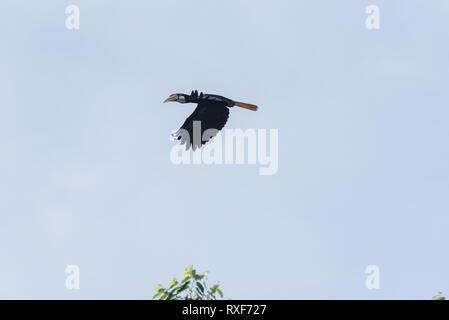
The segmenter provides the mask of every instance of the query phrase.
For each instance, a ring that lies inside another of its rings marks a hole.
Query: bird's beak
[[[163,103],[176,101],[178,100],[178,96],[177,94],[173,94],[171,95],[166,99],[163,101]]]

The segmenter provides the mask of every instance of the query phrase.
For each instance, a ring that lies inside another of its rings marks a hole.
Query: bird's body
[[[229,108],[236,106],[256,111],[258,106],[234,101],[225,97],[219,95],[198,93],[197,91],[192,91],[191,95],[181,94],[173,94],[163,102],[175,101],[182,103],[197,103],[197,106],[193,113],[187,118],[179,130],[172,135],[177,139],[181,140],[181,144],[186,144],[186,149],[192,146],[194,151],[199,148],[217,134],[225,125],[229,116]]]
[[[227,107],[233,107],[234,105],[234,101],[230,99],[226,98],[222,96],[211,94],[204,94],[202,93],[198,96],[197,94],[193,93],[193,97],[191,94],[190,96],[192,100],[188,102],[198,103],[202,103],[219,104],[223,105]]]

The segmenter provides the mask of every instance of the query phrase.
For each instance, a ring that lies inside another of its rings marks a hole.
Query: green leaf
[[[187,289],[190,283],[190,281],[187,282],[180,286],[177,293],[179,293]]]
[[[198,281],[200,281],[202,279],[202,275],[194,275],[194,279]]]
[[[170,289],[170,293],[174,293],[173,294],[177,291],[179,290],[180,286],[176,287],[171,290]]]
[[[181,283],[181,284],[191,279],[191,278],[192,277],[188,276],[182,280]]]
[[[168,293],[166,293],[162,296],[161,297],[159,300],[164,300],[168,295]]]
[[[222,292],[218,287],[217,289],[217,290],[220,295],[222,299],[223,297],[223,293]]]
[[[153,296],[153,300],[154,299],[160,295],[166,290],[162,289],[159,289],[159,291]]]

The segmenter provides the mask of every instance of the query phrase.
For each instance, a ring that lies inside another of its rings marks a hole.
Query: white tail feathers
[[[236,106],[247,109],[254,111],[257,111],[258,110],[258,106],[251,104],[244,103],[242,102],[234,101],[235,106]]]

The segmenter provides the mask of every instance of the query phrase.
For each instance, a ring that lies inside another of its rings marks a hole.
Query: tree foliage
[[[222,298],[223,294],[219,287],[220,283],[215,284],[210,287],[207,284],[207,273],[200,274],[194,269],[192,265],[189,265],[184,271],[182,275],[184,278],[179,281],[175,278],[172,279],[166,288],[160,284],[153,290],[157,290],[156,294],[153,297],[153,299],[164,300],[216,300],[217,294]]]
[[[153,298],[153,299],[164,300],[216,300],[218,295],[223,299],[223,294],[219,287],[221,286],[219,282],[209,287],[207,284],[207,273],[200,274],[194,269],[192,265],[190,265],[182,272],[183,279],[179,281],[175,278],[172,279],[166,288],[159,283],[155,289],[157,291]],[[435,296],[432,297],[432,300],[446,300],[441,291],[438,291]]]
[[[434,300],[446,300],[446,299],[443,295],[442,297],[442,292],[440,291],[438,291],[436,295],[431,299]]]

